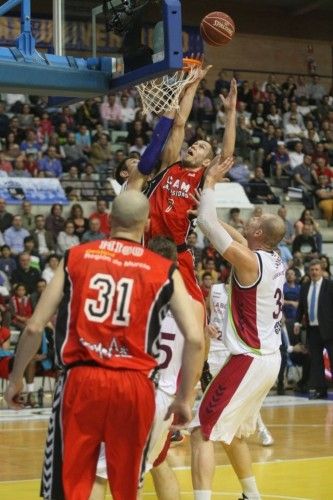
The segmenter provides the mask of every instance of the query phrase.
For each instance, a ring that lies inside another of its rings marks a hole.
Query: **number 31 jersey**
[[[140,370],[148,374],[157,366],[160,324],[161,318],[173,292],[173,284],[172,275],[175,268],[172,262],[144,248],[138,243],[126,240],[113,239],[92,242],[74,247],[67,252],[64,263],[65,273],[64,294],[59,309],[56,328],[56,347],[58,363],[64,366],[92,364],[108,368],[115,368]]]
[[[255,251],[259,266],[259,275],[257,281],[251,286],[245,287],[240,285],[234,272],[232,276],[228,306],[227,328],[223,334],[223,340],[226,346],[232,354],[248,354],[257,356],[274,353],[278,350],[281,343],[281,326],[283,299],[283,287],[285,280],[285,268],[279,255],[275,252],[260,251]]]

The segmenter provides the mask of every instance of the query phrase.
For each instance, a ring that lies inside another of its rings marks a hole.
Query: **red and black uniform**
[[[146,241],[156,236],[168,236],[177,244],[179,269],[183,277],[186,286],[189,293],[194,299],[204,303],[202,293],[196,279],[194,271],[194,259],[191,250],[187,247],[186,242],[188,234],[192,226],[191,218],[188,214],[188,210],[193,209],[193,200],[190,195],[194,195],[196,189],[202,187],[205,168],[200,168],[196,170],[188,168],[182,166],[181,162],[177,162],[166,169],[156,176],[149,184],[145,192],[150,204],[150,227],[145,236]]]
[[[171,262],[131,241],[114,239],[93,242],[71,248],[65,256],[65,272],[64,295],[59,308],[56,330],[56,355],[58,363],[65,368],[65,374],[56,391],[46,448],[43,475],[42,493],[46,499],[86,500],[89,496],[95,476],[100,443],[105,441],[108,473],[112,495],[115,500],[136,500],[139,477],[143,470],[146,447],[155,412],[155,397],[152,377],[157,365],[161,311],[169,301],[173,292],[172,274],[175,268]],[[56,425],[57,417],[61,419],[61,425]]]

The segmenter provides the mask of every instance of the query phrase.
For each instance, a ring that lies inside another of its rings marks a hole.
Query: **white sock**
[[[29,393],[34,392],[35,388],[34,390],[34,383],[28,383],[26,384],[27,392]]]
[[[197,500],[211,500],[211,490],[194,490],[194,499]]]
[[[254,476],[246,478],[240,480],[241,486],[242,486],[243,492],[249,500],[260,500],[260,496],[259,492],[257,488],[256,481]]]

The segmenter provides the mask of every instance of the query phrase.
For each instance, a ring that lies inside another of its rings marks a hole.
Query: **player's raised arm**
[[[233,78],[230,84],[230,90],[227,98],[220,94],[220,98],[223,104],[226,117],[225,131],[224,133],[222,145],[222,158],[225,159],[228,157],[233,155],[235,146],[236,132],[236,116],[237,94],[237,81]]]
[[[214,193],[215,184],[220,181],[230,169],[234,161],[230,157],[223,161],[215,160],[211,168],[209,168],[202,193],[198,213],[198,225],[207,238],[208,238],[219,253],[234,266],[239,281],[242,285],[247,286],[251,285],[256,281],[259,271],[259,265],[255,253],[253,252],[243,244],[235,240],[224,227],[219,222],[217,215],[215,204],[215,191]]]
[[[179,110],[177,111],[173,126],[169,138],[163,151],[162,158],[161,170],[163,170],[174,163],[179,160],[181,148],[184,140],[185,130],[185,126],[192,108],[195,95],[200,82],[205,77],[211,66],[206,67],[201,69],[196,80],[187,86],[181,99],[179,105]]]
[[[5,398],[10,408],[19,409],[21,405],[17,403],[17,398],[23,386],[22,380],[25,369],[38,350],[40,346],[45,325],[55,313],[59,304],[63,294],[64,276],[64,270],[62,262],[57,269],[54,277],[43,293],[31,318],[29,319],[18,344],[13,369],[9,378],[9,384],[5,394]]]

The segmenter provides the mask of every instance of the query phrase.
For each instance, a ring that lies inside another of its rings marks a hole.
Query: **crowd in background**
[[[50,280],[66,250],[79,243],[100,239],[109,234],[109,203],[116,196],[121,180],[118,173],[125,168],[124,160],[129,156],[140,158],[148,143],[157,118],[143,116],[136,90],[131,90],[58,108],[50,108],[46,98],[5,93],[0,101],[0,177],[58,177],[70,202],[74,202],[69,210],[56,203],[45,216],[27,201],[23,201],[19,214],[14,215],[4,199],[0,199],[0,311],[3,325],[21,331],[30,317],[42,291]],[[290,76],[280,83],[270,74],[265,82],[249,82],[236,73],[238,93],[235,163],[230,172],[230,179],[243,185],[250,200],[256,205],[254,213],[259,214],[266,204],[277,204],[276,211],[285,220],[286,236],[279,246],[279,251],[286,266],[286,283],[284,313],[289,334],[295,321],[301,284],[308,280],[307,265],[314,259],[320,260],[323,278],[331,280],[330,259],[322,253],[322,239],[319,225],[314,215],[319,213],[331,225],[333,216],[333,97],[315,75],[307,79]],[[222,70],[214,87],[210,89],[204,79],[199,86],[189,121],[186,126],[184,148],[201,138],[210,141],[216,154],[221,151],[226,117],[218,94],[228,94],[230,82]],[[199,283],[206,299],[212,283],[227,281],[230,270],[228,265],[212,247],[200,238],[194,230],[188,235],[188,244],[193,250]],[[295,194],[300,201],[299,219],[295,222],[289,221],[286,206],[282,205],[274,185],[283,189],[286,198]],[[242,232],[245,222],[238,208],[230,209],[228,222]],[[96,201],[94,213],[86,213],[80,201]],[[284,391],[281,379],[280,394]]]

